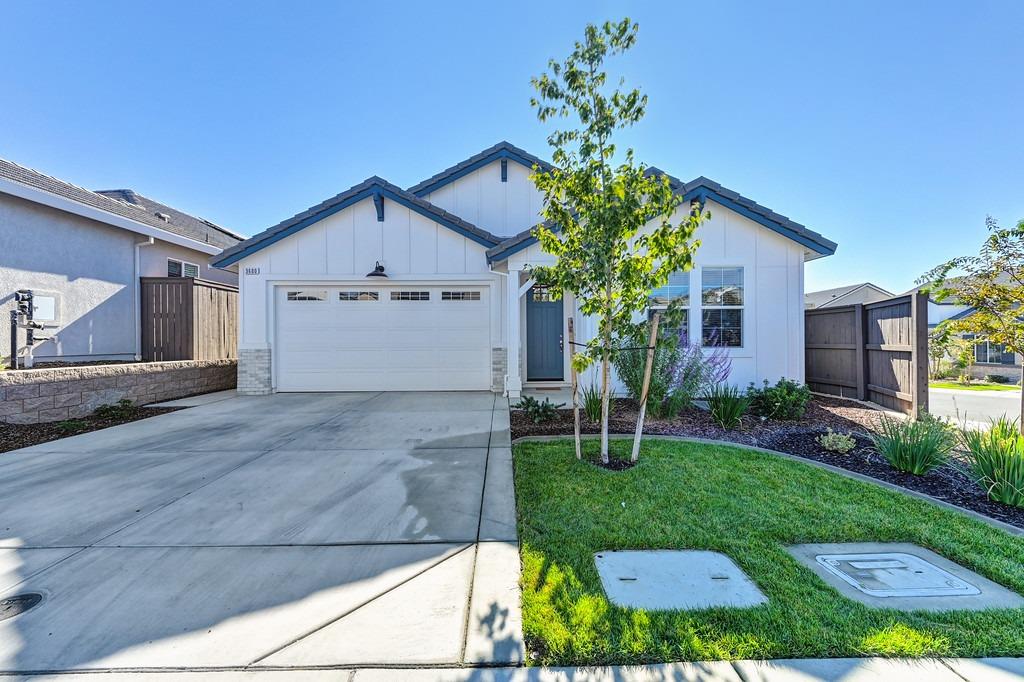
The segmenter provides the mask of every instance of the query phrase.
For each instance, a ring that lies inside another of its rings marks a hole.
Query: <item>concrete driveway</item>
[[[952,418],[958,422],[965,420],[974,423],[988,424],[989,420],[1005,416],[1014,419],[1019,418],[1021,395],[1019,391],[978,391],[931,388],[929,392],[929,412],[935,415]]]
[[[40,605],[0,623],[0,671],[107,669],[293,669],[310,667],[518,662],[522,659],[516,535],[507,401],[488,393],[347,393],[238,397],[0,455],[0,599],[28,593],[42,594]]]

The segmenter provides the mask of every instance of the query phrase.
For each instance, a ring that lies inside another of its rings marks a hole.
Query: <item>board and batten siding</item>
[[[368,198],[319,221],[241,260],[239,264],[239,282],[242,307],[240,349],[268,349],[273,343],[273,290],[276,285],[305,283],[377,285],[432,281],[472,282],[492,286],[491,345],[500,343],[503,278],[490,272],[485,255],[486,247],[391,200],[384,199],[384,222],[378,222],[373,201]],[[365,278],[378,261],[385,266],[388,280]]]
[[[693,269],[690,273],[690,339],[701,339],[700,306],[701,269],[705,266],[743,266],[744,282],[743,347],[727,349],[733,364],[729,382],[742,388],[751,382],[774,381],[784,377],[803,382],[804,377],[803,298],[804,249],[798,244],[777,234],[709,199],[707,206],[712,218],[702,224],[696,236],[702,242],[695,255]],[[508,258],[508,266],[513,269],[553,262],[552,258],[541,251],[539,245],[534,244]],[[586,340],[596,335],[596,324],[594,319],[576,319],[578,334]],[[582,381],[597,381],[596,373]],[[621,392],[625,388],[616,380],[616,390]]]
[[[514,236],[540,222],[543,205],[543,196],[537,189],[529,177],[532,171],[519,163],[510,160],[507,164],[507,181],[501,182],[501,161],[495,161],[452,182],[425,196],[426,200],[496,235],[506,237]]]

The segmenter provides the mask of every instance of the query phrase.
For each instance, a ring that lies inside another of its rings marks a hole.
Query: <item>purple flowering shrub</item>
[[[723,347],[702,348],[700,344],[690,342],[685,328],[677,329],[666,329],[657,342],[649,388],[647,410],[654,418],[673,419],[696,398],[703,396],[713,387],[724,382],[731,372],[731,360]],[[615,357],[615,367],[631,398],[640,400],[646,359],[646,348],[650,331],[649,325],[641,325],[639,329],[620,341],[620,350]]]

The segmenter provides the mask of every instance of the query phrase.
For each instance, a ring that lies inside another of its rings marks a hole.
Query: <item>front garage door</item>
[[[347,287],[278,287],[276,293],[276,341],[275,358],[278,391],[478,390],[490,389],[490,306],[487,287],[419,285],[411,284],[376,286],[362,285]]]

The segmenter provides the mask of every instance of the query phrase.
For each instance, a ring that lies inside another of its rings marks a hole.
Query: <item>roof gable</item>
[[[225,251],[212,261],[212,265],[222,268],[229,266],[331,215],[368,198],[372,198],[377,205],[378,219],[382,221],[383,200],[387,199],[395,202],[486,247],[492,247],[500,242],[499,238],[405,190],[377,176],[373,176],[345,191],[278,224]]]
[[[535,165],[546,170],[552,167],[550,163],[523,150],[506,141],[502,141],[460,162],[409,188],[409,192],[421,197],[431,193],[497,160],[504,159],[511,160],[532,170]]]
[[[775,232],[804,246],[820,256],[832,255],[835,251],[837,244],[800,224],[709,179],[702,176],[685,183],[653,166],[644,171],[649,175],[664,175],[669,178],[670,185],[682,198],[683,202],[696,200],[702,203],[709,199]],[[487,251],[489,262],[503,260],[537,241],[530,228]]]

